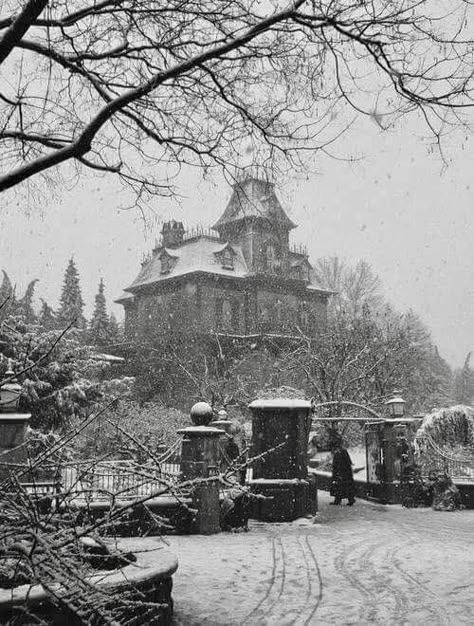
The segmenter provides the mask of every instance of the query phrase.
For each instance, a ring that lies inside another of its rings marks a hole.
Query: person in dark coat
[[[352,463],[350,456],[347,450],[343,448],[341,440],[334,440],[331,447],[333,457],[332,466],[332,480],[330,493],[334,498],[333,505],[340,505],[343,498],[347,498],[349,507],[355,503],[355,487],[353,478]]]

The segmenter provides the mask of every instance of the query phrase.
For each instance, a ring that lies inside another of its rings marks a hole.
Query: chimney
[[[183,223],[173,220],[164,223],[162,229],[161,233],[162,237],[162,246],[171,248],[178,247],[183,243],[184,230]]]

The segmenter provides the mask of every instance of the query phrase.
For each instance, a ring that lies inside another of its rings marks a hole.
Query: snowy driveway
[[[354,507],[330,507],[328,494],[321,492],[318,521],[300,520],[293,523],[269,524],[250,522],[250,533],[170,537],[166,540],[178,557],[180,567],[174,577],[175,623],[180,626],[274,625],[279,626],[370,624],[456,625],[474,623],[474,510],[451,513],[434,512],[430,509],[404,509],[399,506],[384,506],[358,501]],[[150,545],[159,541],[151,538],[143,541]]]

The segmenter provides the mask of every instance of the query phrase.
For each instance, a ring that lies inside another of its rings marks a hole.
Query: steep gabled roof
[[[255,178],[249,178],[234,185],[234,189],[229,202],[223,214],[212,228],[218,231],[224,226],[246,218],[257,218],[264,219],[288,229],[292,229],[296,227],[286,214],[281,205],[275,193],[273,184],[263,180]]]

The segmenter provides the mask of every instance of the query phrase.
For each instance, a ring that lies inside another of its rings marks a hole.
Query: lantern
[[[384,402],[388,409],[389,414],[391,418],[400,418],[404,416],[405,405],[405,401],[401,396],[399,391],[395,390],[392,397],[388,401]]]
[[[9,358],[6,375],[7,382],[0,386],[0,413],[14,413],[18,411],[18,408],[21,391],[21,385],[16,381],[12,367],[11,361]]]

